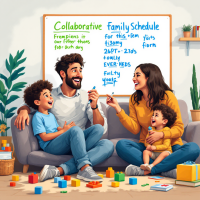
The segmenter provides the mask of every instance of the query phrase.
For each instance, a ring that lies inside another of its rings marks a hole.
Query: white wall
[[[31,84],[37,80],[42,79],[42,18],[43,14],[172,14],[172,88],[175,92],[176,98],[185,100],[188,106],[189,117],[192,106],[190,95],[190,88],[192,85],[192,67],[195,63],[197,72],[198,86],[200,86],[200,62],[199,58],[200,52],[200,42],[190,42],[190,49],[189,56],[186,55],[186,42],[179,42],[178,39],[183,36],[181,28],[184,24],[200,25],[199,11],[200,3],[198,0],[183,1],[177,0],[93,0],[34,0],[30,1],[24,0],[0,0],[0,23],[1,29],[0,36],[0,72],[7,76],[9,75],[5,67],[5,60],[9,58],[10,53],[14,55],[16,54],[17,50],[25,49],[24,57],[28,57],[26,61],[22,66],[26,66],[25,74],[17,79],[17,82],[21,81],[25,81]],[[10,107],[17,106],[23,102],[22,98],[21,98],[11,103]],[[128,102],[128,97],[119,97],[116,99],[120,102]],[[105,103],[105,97],[101,97],[99,100]],[[21,97],[23,96],[23,92],[15,93]],[[11,131],[8,131],[8,135],[11,135]],[[10,127],[10,120],[8,120],[8,124]]]

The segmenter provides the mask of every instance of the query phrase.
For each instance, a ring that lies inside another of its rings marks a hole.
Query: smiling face
[[[48,89],[44,89],[40,94],[40,100],[35,100],[34,102],[37,106],[38,104],[38,110],[47,110],[52,108],[53,104],[54,101],[50,91]]]
[[[138,67],[135,71],[133,79],[132,79],[135,85],[135,90],[141,90],[141,91],[148,88],[147,83],[148,78],[146,78],[144,73],[141,71],[140,67]]]
[[[151,118],[151,124],[154,128],[155,126],[157,130],[159,130],[163,128],[164,128],[168,121],[167,119],[163,119],[163,115],[161,111],[157,110],[156,109],[153,113],[152,117]]]
[[[69,68],[67,69],[67,73],[65,81],[67,85],[73,89],[80,89],[81,87],[81,82],[83,77],[82,74],[82,68],[80,64],[78,63],[71,63],[73,64],[69,64]]]

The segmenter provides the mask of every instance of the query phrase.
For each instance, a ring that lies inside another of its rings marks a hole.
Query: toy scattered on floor
[[[67,191],[60,191],[60,193],[67,193]]]
[[[146,184],[140,185],[143,187],[150,185],[148,183]]]
[[[58,183],[58,187],[62,188],[66,188],[67,186],[67,181],[65,180],[59,180]]]
[[[76,179],[72,179],[74,180],[71,180],[71,186],[74,187],[79,187],[80,185],[80,180]]]
[[[67,175],[65,175],[64,178],[64,180],[69,181],[71,180],[71,176]]]
[[[153,177],[148,177],[149,179],[153,179],[160,180],[165,178],[166,177],[155,176],[151,176]]]
[[[122,172],[117,172],[116,174],[115,172],[114,179],[114,180],[120,182],[125,181],[125,174]]]
[[[35,189],[35,194],[42,194],[43,190],[43,187],[41,186],[36,186]]]
[[[10,182],[10,186],[12,187],[16,186],[16,182]]]
[[[159,181],[154,181],[157,182],[161,182]]]
[[[155,185],[150,187],[150,190],[166,191],[168,191],[172,189],[173,189],[173,185],[163,184],[157,184]]]
[[[104,176],[103,174],[96,174],[99,176],[100,176],[103,180]]]
[[[109,178],[113,178],[114,176],[114,169],[113,171],[112,167],[108,167],[108,170],[106,170],[106,177]]]
[[[134,185],[138,184],[137,183],[137,178],[131,177],[133,178],[129,178],[129,184]]]
[[[13,175],[12,177],[12,181],[19,181],[19,176],[17,175]]]
[[[61,178],[59,177],[54,177],[54,183],[58,183],[58,181],[61,181]]]
[[[120,183],[116,181],[114,182],[112,182],[111,185],[113,187],[119,187],[119,185]]]
[[[38,183],[38,175],[33,173],[32,174],[28,176],[28,183],[33,183],[31,184]]]
[[[90,183],[86,184],[86,187],[93,188],[95,188],[102,187],[102,183],[101,185],[99,181],[91,181],[93,182],[88,182]]]

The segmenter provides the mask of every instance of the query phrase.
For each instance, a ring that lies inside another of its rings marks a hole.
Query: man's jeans
[[[176,168],[176,165],[188,161],[194,161],[198,158],[200,150],[199,151],[199,146],[195,143],[194,142],[190,142],[183,145],[182,146],[177,144],[177,145],[172,146],[172,149],[173,153],[168,156],[158,164],[154,167],[153,167],[151,171],[151,175],[159,174],[159,173],[168,171]],[[139,143],[126,139],[124,139],[117,142],[116,149],[118,156],[122,158],[124,160],[129,163],[140,167],[141,164],[144,164],[143,159],[143,152],[146,148],[144,144],[143,143]],[[152,165],[153,161],[150,157],[150,165],[151,163]]]
[[[114,146],[112,142],[106,139],[100,140],[104,132],[104,128],[101,125],[97,124],[90,127],[83,131],[82,129],[76,126],[72,127],[67,131],[54,139],[48,144],[44,150],[45,152],[56,155],[73,155],[73,158],[59,166],[63,168],[65,176],[72,174],[77,173],[80,168],[87,164],[92,166],[96,165],[100,163],[111,156],[114,150]]]

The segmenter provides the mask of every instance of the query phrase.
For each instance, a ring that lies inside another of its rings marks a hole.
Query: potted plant
[[[198,93],[197,86],[197,82],[196,73],[195,66],[193,63],[193,68],[192,81],[193,87],[190,87],[190,91],[191,97],[192,102],[193,110],[189,110],[191,111],[192,121],[200,121],[200,109],[199,105],[200,95],[200,89],[199,92],[199,96]]]
[[[186,27],[185,23],[182,28],[184,37],[190,37],[190,33],[192,28],[192,25],[187,25]]]

